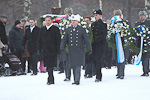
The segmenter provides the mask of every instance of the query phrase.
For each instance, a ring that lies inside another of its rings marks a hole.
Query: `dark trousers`
[[[76,82],[80,82],[81,70],[81,66],[74,66],[73,69],[73,74],[75,83]]]
[[[60,61],[59,66],[60,72],[64,72],[64,68],[65,64],[64,65],[65,61]]]
[[[36,75],[37,73],[37,67],[38,57],[36,52],[32,53],[34,54],[30,54],[31,60],[31,62],[33,73],[34,74]]]
[[[64,61],[63,63],[65,71],[66,78],[69,78],[70,80],[71,74],[71,67],[69,66],[67,61]]]
[[[149,66],[149,57],[143,57],[142,60],[143,71],[144,73],[148,73],[150,71]]]
[[[117,63],[117,75],[120,76],[124,76],[125,64],[125,62],[121,63]]]
[[[97,61],[95,63],[96,75],[96,79],[97,79],[101,80],[102,78],[102,71],[101,73],[102,64]]]
[[[92,75],[92,65],[94,64],[90,63],[87,63],[85,67],[85,75],[93,76]]]
[[[54,84],[54,78],[53,71],[53,67],[47,67],[48,75],[48,82],[52,84]]]
[[[26,57],[28,58],[22,58],[22,64],[24,73],[26,70],[26,60],[28,63],[28,73],[30,70],[30,57]]]

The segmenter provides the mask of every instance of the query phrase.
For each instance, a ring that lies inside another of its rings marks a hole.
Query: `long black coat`
[[[0,22],[0,38],[3,44],[7,44],[8,42],[8,40],[6,34],[5,27],[1,21]]]
[[[35,51],[36,53],[36,48],[38,40],[40,29],[39,27],[35,26],[36,27],[32,30],[32,34],[30,28],[30,27],[26,29],[23,42],[24,46],[26,45],[26,40],[28,44],[28,50],[31,56]]]
[[[22,46],[23,48],[23,30],[18,28],[15,26],[13,26],[9,33],[9,38],[10,48],[13,52],[13,49],[19,50],[23,50]]]
[[[53,25],[47,30],[46,26],[45,26],[41,28],[39,37],[37,49],[39,50],[41,49],[43,50],[43,54],[44,66],[49,67],[56,67],[57,65],[57,55],[60,51],[60,45],[61,37],[59,28]]]
[[[101,19],[97,21],[93,23],[92,22],[91,29],[92,27],[93,37],[92,47],[93,53],[92,52],[93,55],[93,59],[94,61],[98,61],[100,64],[102,62],[105,51],[104,52],[107,41],[106,43],[107,28],[107,24],[102,22],[104,21],[101,20]]]

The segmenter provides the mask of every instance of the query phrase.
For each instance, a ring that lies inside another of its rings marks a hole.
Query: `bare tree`
[[[24,0],[23,5],[23,10],[22,17],[26,20],[28,21],[30,16],[31,16],[31,10],[30,9],[32,4],[31,0]]]

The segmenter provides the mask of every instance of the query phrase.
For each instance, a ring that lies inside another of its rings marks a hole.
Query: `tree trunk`
[[[32,3],[31,0],[24,0],[23,7],[23,12],[22,17],[26,20],[28,21],[30,16],[31,16],[31,13],[30,8]]]

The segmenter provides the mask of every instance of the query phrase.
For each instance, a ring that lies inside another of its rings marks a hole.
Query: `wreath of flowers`
[[[132,36],[132,41],[135,41],[131,43],[130,42],[130,46],[135,52],[139,53],[140,51],[140,47],[137,47],[136,43],[137,39],[139,42],[140,37],[143,37],[143,48],[142,53],[145,53],[149,51],[150,49],[150,29],[144,25],[140,25],[136,27],[132,29],[132,30],[134,34]]]
[[[134,41],[130,38],[132,37],[130,30],[130,26],[129,26],[127,21],[123,21],[121,18],[121,20],[110,23],[110,25],[106,28],[108,29],[108,33],[106,39],[109,45],[114,49],[116,49],[116,44],[115,37],[116,33],[120,33],[120,34],[122,41],[122,45],[125,50],[126,46],[127,48],[129,44],[130,43]]]
[[[59,24],[59,28],[61,32],[61,38],[63,38],[65,34],[65,30],[70,27],[72,26],[71,23],[71,16],[69,16],[69,19],[64,19],[66,18],[62,19],[62,20]],[[84,27],[82,28],[86,29],[86,32],[89,33],[89,28],[88,24],[84,21],[83,17],[80,17],[80,21],[78,25]]]

